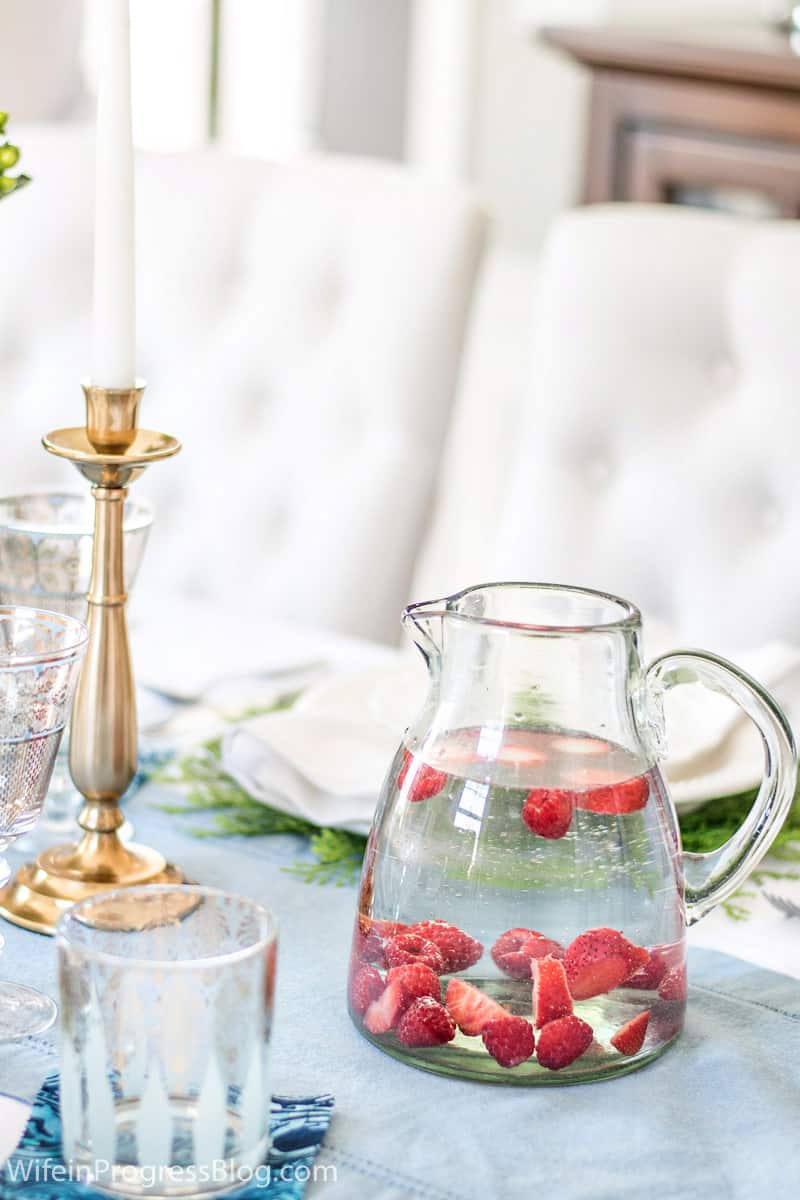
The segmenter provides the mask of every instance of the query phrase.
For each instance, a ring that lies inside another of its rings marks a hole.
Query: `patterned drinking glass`
[[[22,604],[43,608],[85,620],[92,554],[94,503],[88,492],[33,491],[0,498],[0,604]],[[68,737],[64,737],[56,761],[39,828],[39,840],[46,845],[55,833],[62,833],[73,825],[82,799],[72,783],[68,766]],[[130,592],[139,570],[153,518],[153,509],[148,503],[129,499],[125,503],[124,525],[125,585]],[[40,846],[31,844],[28,849],[34,852]]]
[[[7,882],[11,871],[1,852],[34,827],[41,811],[72,700],[79,667],[89,638],[85,625],[73,617],[25,607],[0,607],[0,888]],[[40,1032],[53,1023],[56,1011],[53,1001],[33,989],[17,983],[0,982],[0,1042]]]
[[[213,889],[194,886],[147,886],[105,893],[78,903],[62,917],[57,928],[61,1004],[60,1023],[62,1131],[64,1158],[82,1178],[129,1196],[171,1197],[207,1194],[236,1184],[264,1162],[268,1149],[270,1099],[268,1061],[277,947],[275,918],[257,903]]]

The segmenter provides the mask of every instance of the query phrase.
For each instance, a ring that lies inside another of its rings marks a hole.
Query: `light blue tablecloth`
[[[711,951],[691,951],[689,1015],[686,1032],[676,1047],[643,1071],[603,1084],[528,1090],[463,1083],[417,1072],[380,1053],[358,1036],[345,1011],[345,984],[356,889],[305,885],[280,869],[299,857],[299,843],[294,838],[197,840],[186,835],[191,819],[164,815],[151,806],[165,794],[149,784],[126,806],[140,838],[157,845],[200,881],[254,896],[277,912],[281,922],[273,1090],[287,1094],[331,1091],[336,1097],[336,1113],[319,1161],[336,1166],[338,1181],[315,1184],[308,1193],[324,1200],[480,1200],[542,1197],[577,1200],[796,1200],[800,1191],[800,983]],[[7,941],[1,964],[2,976],[18,978],[56,993],[53,941],[3,925]]]

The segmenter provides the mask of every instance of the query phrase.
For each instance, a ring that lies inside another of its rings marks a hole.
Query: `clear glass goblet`
[[[79,619],[38,609],[0,606],[0,886],[4,886],[12,873],[1,852],[34,827],[41,811],[72,702],[79,666],[88,642],[88,629]],[[53,1001],[31,988],[13,982],[0,982],[0,1042],[34,1034],[50,1027],[57,1012]]]
[[[41,490],[0,498],[0,604],[19,604],[43,608],[85,620],[91,567],[94,503],[88,493]],[[71,781],[68,764],[69,736],[65,736],[56,760],[50,786],[37,832],[43,845],[72,828],[83,800]],[[153,518],[152,506],[140,500],[128,500],[125,505],[124,524],[124,554],[126,590],[130,591],[139,570]],[[27,849],[34,853],[40,846],[28,845]]]

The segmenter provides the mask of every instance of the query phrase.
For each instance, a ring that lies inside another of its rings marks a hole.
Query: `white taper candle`
[[[98,58],[98,85],[96,155],[93,339],[91,374],[92,382],[99,386],[126,388],[134,385],[136,374],[134,167],[131,106],[130,32],[129,0],[95,0]]]

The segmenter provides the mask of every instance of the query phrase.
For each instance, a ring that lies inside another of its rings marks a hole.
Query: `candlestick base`
[[[88,596],[89,644],[78,685],[71,724],[70,769],[74,783],[87,801],[79,817],[79,840],[44,851],[34,863],[25,864],[0,894],[0,916],[35,932],[51,933],[63,912],[76,902],[103,891],[132,885],[186,882],[183,873],[155,849],[120,841],[119,830],[125,820],[118,804],[135,776],[138,751],[134,683],[126,628],[123,551],[123,511],[128,486],[150,464],[172,456],[181,448],[178,440],[166,434],[138,428],[138,410],[144,384],[125,389],[111,389],[85,383],[87,426],[55,430],[43,439],[46,450],[73,463],[92,486],[95,508],[92,572]]]

